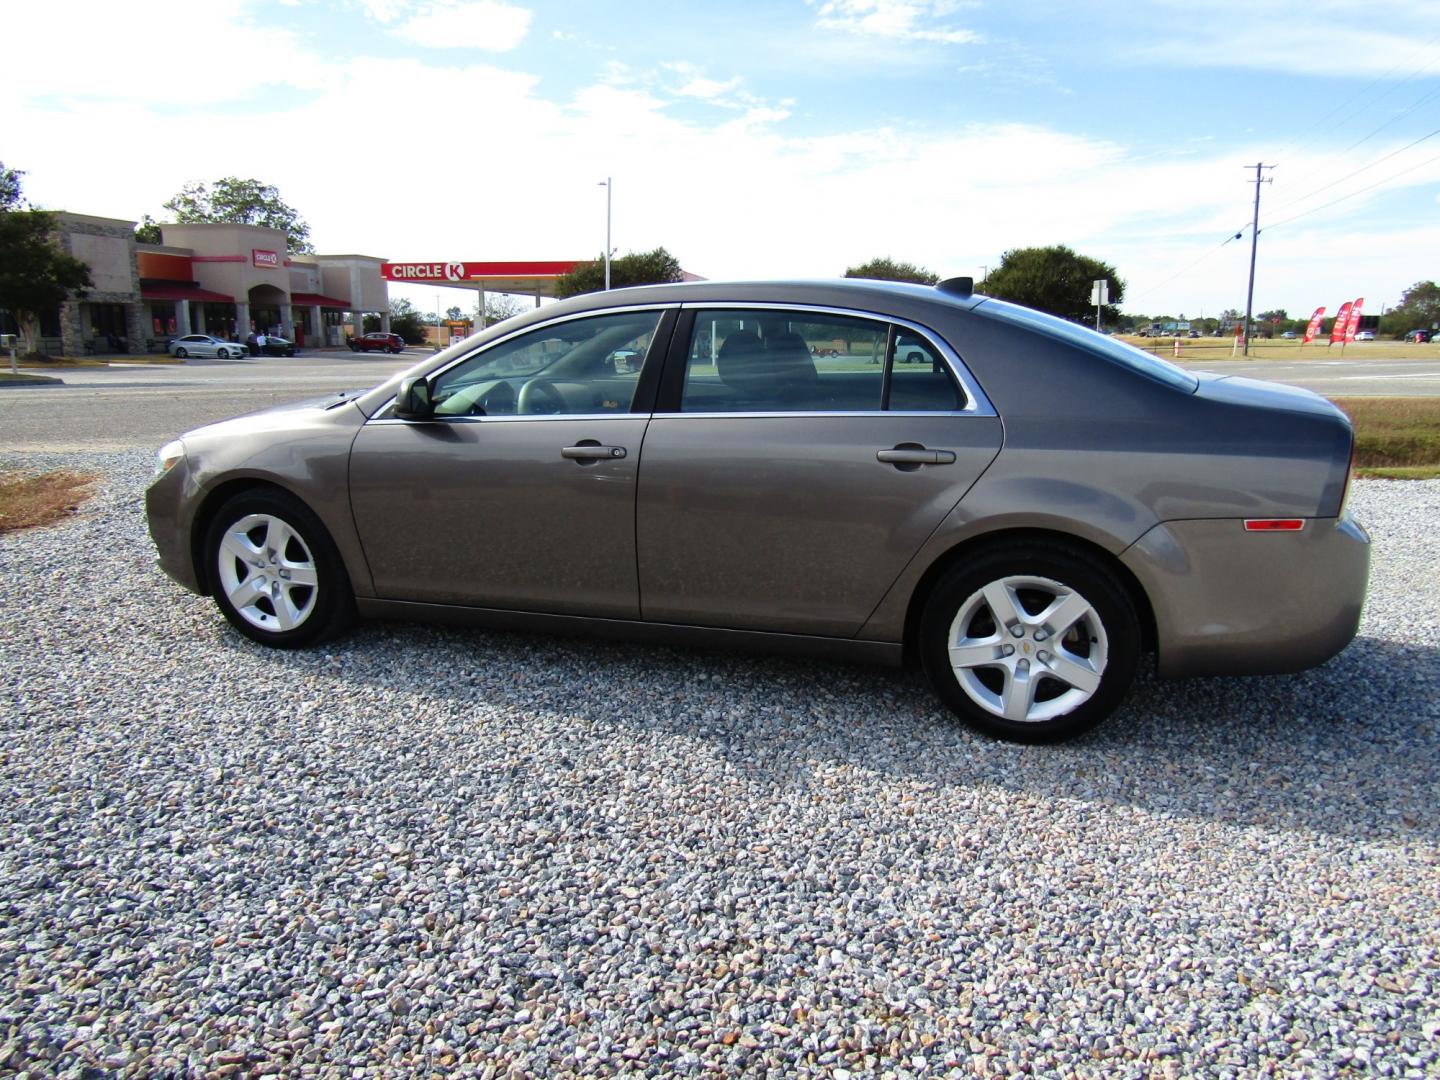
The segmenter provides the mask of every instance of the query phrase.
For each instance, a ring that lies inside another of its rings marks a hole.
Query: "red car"
[[[356,338],[351,338],[348,343],[350,349],[355,352],[386,351],[396,354],[401,353],[406,346],[405,340],[399,334],[378,332],[371,332]]]

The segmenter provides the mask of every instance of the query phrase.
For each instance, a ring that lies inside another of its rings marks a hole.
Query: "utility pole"
[[[606,237],[604,260],[604,291],[609,291],[611,287],[611,213],[613,186],[613,180],[610,176],[597,186],[605,186],[607,190]]]
[[[1261,187],[1262,182],[1273,182],[1273,178],[1262,178],[1264,170],[1276,167],[1258,162],[1254,167],[1256,171],[1255,188],[1254,215],[1252,225],[1252,244],[1244,335],[1244,355],[1249,356],[1251,332],[1256,257],[1258,241],[1258,217]]]

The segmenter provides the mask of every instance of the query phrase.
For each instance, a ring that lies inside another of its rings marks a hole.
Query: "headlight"
[[[156,458],[154,475],[158,477],[164,474],[184,458],[184,449],[182,443],[177,439],[162,446],[157,453]]]

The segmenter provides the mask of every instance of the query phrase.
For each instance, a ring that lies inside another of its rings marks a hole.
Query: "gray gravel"
[[[480,1075],[1155,1076],[1433,1076],[1440,1072],[1440,584],[1440,484],[1358,483],[1352,502],[1378,537],[1371,598],[1359,640],[1337,660],[1303,676],[1140,684],[1123,712],[1079,744],[1028,749],[982,740],[946,717],[916,676],[881,669],[377,623],[322,651],[286,655],[250,645],[156,570],[141,514],[149,454],[12,457],[2,464],[84,465],[104,474],[104,492],[80,519],[0,542],[0,1075],[383,1075],[455,1067]]]

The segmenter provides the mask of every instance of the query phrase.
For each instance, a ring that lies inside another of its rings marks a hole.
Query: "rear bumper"
[[[1302,532],[1250,533],[1239,519],[1174,521],[1155,526],[1122,554],[1121,559],[1135,575],[1150,599],[1156,625],[1159,674],[1168,677],[1289,673],[1315,666],[1341,652],[1356,634],[1367,586],[1370,552],[1369,536],[1355,520],[1347,517],[1308,520]]]

